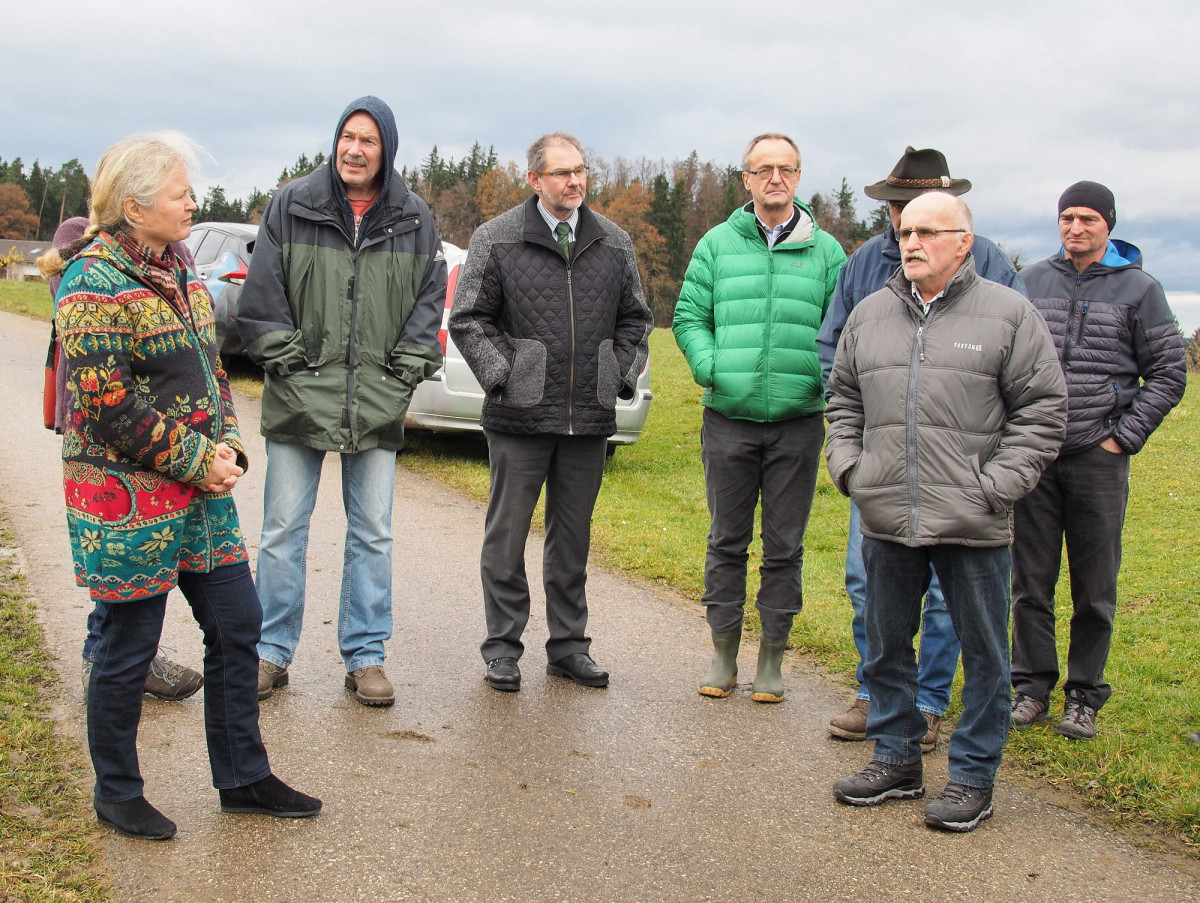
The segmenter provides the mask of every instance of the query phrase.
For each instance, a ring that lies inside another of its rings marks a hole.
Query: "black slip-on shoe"
[[[295,790],[272,774],[266,778],[244,787],[219,790],[221,810],[227,813],[259,813],[281,818],[303,818],[317,815],[323,806],[320,800]]]

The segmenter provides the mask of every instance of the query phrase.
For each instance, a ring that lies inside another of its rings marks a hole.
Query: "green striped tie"
[[[555,232],[558,242],[562,248],[565,256],[569,261],[570,255],[570,225],[566,222],[559,222],[555,228]]]

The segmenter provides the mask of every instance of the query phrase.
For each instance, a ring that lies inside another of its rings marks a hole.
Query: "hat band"
[[[947,188],[951,187],[951,181],[950,176],[947,175],[936,178],[924,179],[905,179],[889,176],[886,180],[886,184],[893,187],[908,188]]]

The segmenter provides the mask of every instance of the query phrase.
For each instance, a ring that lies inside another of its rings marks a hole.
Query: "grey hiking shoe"
[[[1010,729],[1025,727],[1039,721],[1047,720],[1050,716],[1048,710],[1048,701],[1040,700],[1017,691],[1013,697],[1011,703],[1011,714]]]
[[[1095,736],[1096,728],[1095,724],[1096,710],[1085,702],[1082,696],[1074,695],[1069,695],[1066,700],[1064,710],[1064,716],[1056,728],[1058,733],[1070,739],[1079,740],[1090,740]]]
[[[838,801],[849,805],[864,806],[877,805],[889,799],[916,799],[924,796],[923,769],[921,761],[906,765],[893,765],[872,759],[864,769],[855,775],[841,779],[834,784],[833,793]]]
[[[926,806],[924,816],[925,824],[929,827],[941,830],[963,833],[973,830],[983,821],[993,816],[992,795],[992,787],[978,788],[950,781],[942,793]]]
[[[161,699],[172,701],[183,700],[195,694],[203,686],[203,676],[195,670],[168,660],[160,651],[152,661],[150,670],[144,686],[144,692]]]
[[[195,694],[203,684],[203,676],[193,669],[174,663],[160,653],[153,660],[144,687],[144,692],[164,700],[177,701],[185,699]],[[93,662],[83,659],[81,667],[81,680],[85,698],[88,691],[93,666]]]

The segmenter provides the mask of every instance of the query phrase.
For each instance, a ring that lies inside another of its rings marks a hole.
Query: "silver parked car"
[[[236,323],[237,301],[253,252],[258,226],[237,223],[205,222],[194,225],[189,236],[185,241],[196,262],[196,275],[206,285],[212,298],[218,345],[222,357],[227,358],[232,355],[244,355],[244,348]]]
[[[448,268],[447,297],[439,336],[443,347],[444,365],[438,372],[418,385],[413,395],[406,419],[406,429],[436,431],[481,431],[480,421],[484,392],[448,334],[448,321],[458,277],[467,255],[466,251],[443,241],[442,245]],[[616,408],[617,432],[609,440],[609,453],[614,452],[616,446],[635,443],[640,436],[649,412],[652,396],[649,385],[649,364],[640,374],[634,399],[618,400]]]

